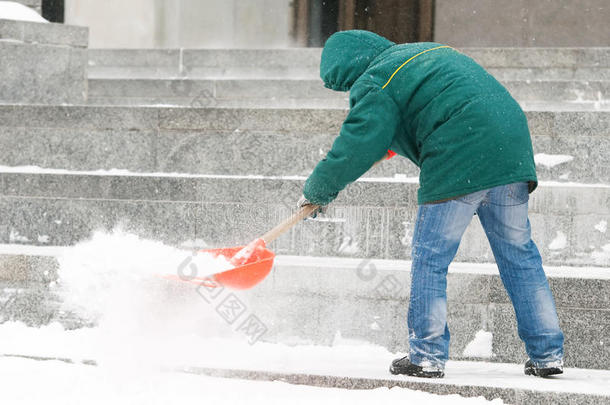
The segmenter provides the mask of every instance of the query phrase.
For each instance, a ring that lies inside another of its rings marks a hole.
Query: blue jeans
[[[528,212],[528,183],[514,183],[477,192],[449,201],[419,206],[412,244],[412,276],[408,323],[410,352],[409,356],[412,363],[434,369],[443,369],[448,357],[450,333],[447,324],[446,280],[448,267],[456,253],[463,234],[474,214],[478,215],[492,249],[502,281],[512,302],[516,314],[519,336],[524,341],[527,353],[536,366],[541,367],[563,363],[563,334],[560,328],[554,301],[543,269],[540,253],[532,240]]]

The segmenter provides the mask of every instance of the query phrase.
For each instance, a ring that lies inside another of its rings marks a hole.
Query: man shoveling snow
[[[391,151],[409,159],[420,168],[417,217],[412,244],[412,278],[408,322],[410,351],[408,356],[393,361],[390,368],[391,373],[425,377],[443,377],[450,337],[446,319],[446,271],[457,251],[461,238],[473,215],[478,215],[492,248],[503,282],[515,309],[519,334],[530,358],[525,366],[525,373],[542,376],[563,373],[563,334],[559,326],[555,305],[542,265],[540,254],[532,239],[528,213],[528,197],[537,185],[532,146],[526,118],[520,107],[503,86],[474,61],[449,46],[433,43],[396,44],[371,32],[354,30],[336,33],[326,42],[322,55],[320,73],[326,87],[339,91],[350,91],[350,111],[332,148],[307,179],[299,206],[311,204],[326,206],[350,183],[356,180]]]

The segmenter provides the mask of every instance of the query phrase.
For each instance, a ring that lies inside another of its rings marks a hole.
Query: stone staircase
[[[224,49],[126,50],[115,49],[91,50],[89,60],[89,78],[159,78],[163,79],[180,77],[201,78],[255,78],[266,77],[298,79],[310,79],[318,77],[319,61],[321,50],[313,48],[305,49],[289,49],[250,50]],[[610,51],[606,48],[465,48],[460,50],[472,57],[485,67],[500,80],[610,80]]]
[[[35,325],[59,318],[69,325],[78,326],[78,320],[63,318],[56,298],[48,294],[48,284],[56,275],[55,247],[69,246],[88,238],[93,231],[117,227],[179,247],[186,241],[199,240],[210,246],[230,246],[249,241],[291,212],[307,175],[330,146],[347,111],[346,95],[330,92],[316,79],[320,49],[290,49],[286,50],[89,50],[87,85],[88,101],[65,104],[65,100],[0,100],[0,282],[13,298],[0,298],[0,320],[19,319]],[[463,49],[495,74],[523,105],[529,119],[541,183],[531,198],[530,215],[535,239],[542,253],[566,336],[566,366],[610,370],[610,186],[610,83],[610,48]],[[406,159],[396,158],[377,167],[345,190],[330,208],[326,221],[306,221],[270,246],[278,255],[274,271],[259,287],[243,293],[251,308],[268,326],[265,341],[283,343],[306,342],[329,345],[336,334],[405,352],[407,345],[406,318],[409,289],[409,252],[416,205],[417,171]],[[527,357],[517,336],[514,315],[496,271],[488,244],[475,218],[466,233],[449,277],[449,321],[452,334],[451,358],[455,360],[477,360],[464,355],[464,349],[480,329],[493,333],[493,356],[484,361],[520,363]],[[493,387],[476,393],[493,399]],[[560,155],[558,164],[547,155]]]
[[[204,94],[213,98],[216,106],[265,108],[263,107],[314,106],[347,108],[346,94],[326,90],[318,78],[320,49],[254,50],[181,50],[90,50],[89,68],[90,102],[108,104],[162,104],[191,105]],[[475,59],[504,84],[524,106],[563,109],[570,108],[591,109],[608,108],[608,81],[610,77],[610,51],[606,48],[465,48],[460,50]]]
[[[276,107],[331,108],[347,108],[349,104],[347,93],[334,92],[324,88],[320,79],[247,79],[243,78],[229,79],[193,79],[189,78],[159,79],[91,78],[89,82],[89,103],[97,105],[144,105],[167,104],[179,106],[195,106],[202,101],[202,97],[209,97],[208,102],[220,107],[270,108]],[[610,93],[610,81],[590,80],[544,80],[534,81],[504,80],[503,85],[526,107],[537,107],[544,103],[552,105],[562,105],[555,100],[573,104],[572,108],[593,109],[597,106],[607,106],[609,102],[601,97]]]

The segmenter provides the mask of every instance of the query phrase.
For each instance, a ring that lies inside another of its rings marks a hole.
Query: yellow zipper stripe
[[[444,48],[452,48],[449,46],[443,45],[445,46],[440,46],[429,49],[428,49],[417,54],[410,58],[406,61],[399,67],[397,68],[387,81],[382,88],[383,90],[388,85],[396,74],[408,63],[412,60],[419,56],[428,52]]]

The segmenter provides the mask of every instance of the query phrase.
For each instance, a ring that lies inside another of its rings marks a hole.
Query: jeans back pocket
[[[519,182],[506,185],[506,196],[500,205],[520,205],[528,202],[529,198],[529,188],[527,182]]]

